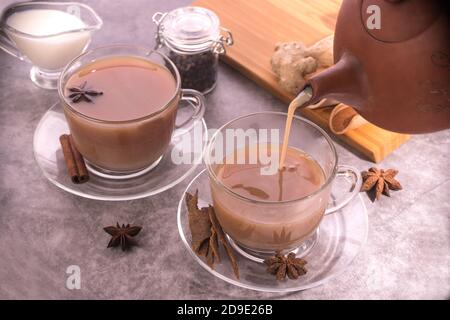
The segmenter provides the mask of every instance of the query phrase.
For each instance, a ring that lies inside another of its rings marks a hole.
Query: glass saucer
[[[207,128],[203,119],[199,120],[187,129],[182,131],[175,131],[168,149],[156,167],[137,177],[124,180],[115,180],[90,173],[90,181],[84,184],[73,184],[68,175],[59,140],[60,135],[70,132],[65,118],[62,107],[58,101],[47,111],[41,119],[34,133],[33,145],[35,158],[45,177],[54,184],[63,190],[82,197],[99,200],[117,201],[139,199],[160,193],[174,186],[184,180],[201,162],[207,139]],[[191,159],[190,164],[175,164],[171,158],[172,154]],[[177,123],[187,115],[188,108],[184,107],[179,109],[177,117]],[[194,148],[194,139],[201,140],[201,147]]]
[[[274,276],[266,272],[266,266],[262,263],[246,258],[237,251],[235,246],[231,246],[238,261],[240,275],[240,279],[235,278],[228,257],[221,246],[220,254],[223,258],[221,262],[215,265],[214,271],[199,257],[192,251],[187,208],[185,204],[185,192],[178,205],[177,222],[180,235],[183,242],[189,252],[196,262],[213,275],[227,282],[237,286],[258,291],[269,292],[290,292],[302,290],[317,286],[345,271],[366,242],[368,231],[368,220],[367,211],[360,195],[356,196],[347,206],[332,214],[325,216],[320,225],[320,233],[314,246],[303,258],[307,260],[307,274],[296,280],[277,281]],[[190,183],[185,191],[194,194],[197,189],[199,193],[199,208],[212,203],[209,186],[208,173],[203,169]],[[333,195],[340,192],[337,190],[332,190]]]

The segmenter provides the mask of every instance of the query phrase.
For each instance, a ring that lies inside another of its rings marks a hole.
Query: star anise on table
[[[92,104],[93,100],[92,98],[101,95],[103,95],[103,92],[94,90],[92,89],[86,89],[87,81],[84,82],[84,83],[77,87],[71,87],[67,89],[71,92],[68,97],[69,98],[70,98],[73,103],[77,103],[83,100]]]
[[[276,279],[280,281],[285,279],[287,274],[289,279],[297,279],[301,276],[307,273],[305,266],[308,262],[305,260],[300,258],[296,258],[295,253],[290,253],[286,256],[278,252],[274,257],[269,258],[263,261],[267,266],[267,272],[276,276]]]
[[[397,176],[398,171],[394,169],[389,169],[385,170],[372,167],[367,171],[362,172],[363,183],[361,191],[366,192],[373,192],[374,197],[375,198],[371,200],[379,200],[382,194],[390,197],[390,189],[395,191],[403,189],[400,182],[395,179],[396,174]]]
[[[118,222],[115,226],[109,226],[104,228],[104,231],[111,235],[112,237],[108,243],[107,248],[120,246],[123,252],[132,247],[137,245],[136,240],[132,238],[137,235],[141,231],[142,227],[138,226],[130,226],[130,224],[125,225],[123,223],[121,227]]]

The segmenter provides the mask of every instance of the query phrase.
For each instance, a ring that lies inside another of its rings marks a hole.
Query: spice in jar
[[[218,61],[216,56],[211,50],[196,54],[179,54],[173,51],[169,52],[169,58],[177,67],[181,77],[183,88],[188,88],[197,90],[201,92],[206,92],[215,86],[217,75]]]
[[[158,26],[157,37],[157,45],[160,50],[163,51],[176,66],[179,71],[183,88],[197,90],[205,94],[210,92],[216,87],[219,55],[226,52],[225,45],[229,46],[233,44],[233,39],[231,33],[225,29],[220,27],[220,21],[216,14],[210,10],[199,7],[183,7],[172,11],[168,13],[157,13],[153,16],[153,20]]]

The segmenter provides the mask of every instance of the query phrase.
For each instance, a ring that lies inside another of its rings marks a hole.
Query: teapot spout
[[[357,109],[363,106],[368,96],[367,81],[362,67],[355,57],[345,53],[338,62],[331,67],[310,78],[307,84],[312,87],[312,97],[310,101],[311,105],[317,103],[325,98],[332,99],[349,105]]]

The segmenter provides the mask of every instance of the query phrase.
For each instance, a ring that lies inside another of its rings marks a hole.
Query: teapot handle
[[[9,54],[21,60],[24,60],[24,57],[14,44],[9,38],[6,34],[3,29],[0,29],[0,48]]]

